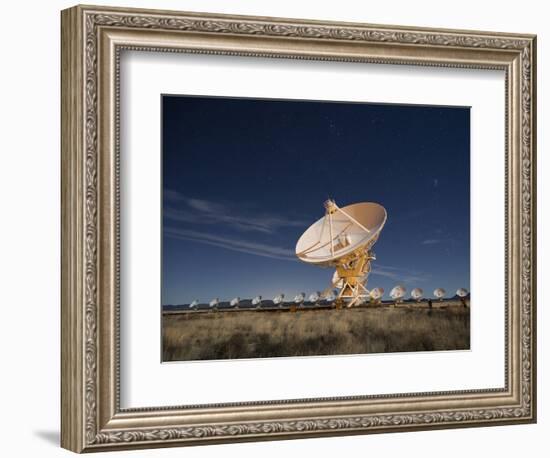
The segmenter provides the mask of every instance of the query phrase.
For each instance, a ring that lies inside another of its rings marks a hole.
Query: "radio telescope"
[[[308,302],[312,304],[316,304],[319,301],[321,294],[320,292],[313,292],[315,293],[311,293],[308,298]]]
[[[189,308],[192,309],[196,309],[199,303],[199,301],[195,299],[196,300],[194,300],[189,304]]]
[[[384,293],[384,289],[380,287],[379,287],[372,289],[369,294],[371,301],[377,304],[380,303],[382,297]]]
[[[456,291],[456,295],[459,296],[461,302],[464,307],[466,307],[466,297],[468,294],[468,290],[467,290],[464,288],[460,288]]]
[[[333,274],[331,288],[335,288],[342,289],[344,284],[344,283],[343,279],[339,276],[337,269]]]
[[[258,309],[261,305],[262,299],[262,295],[261,297],[260,295],[255,297],[252,300],[252,305],[256,306]]]
[[[397,303],[402,302],[404,296],[406,292],[406,288],[403,286],[398,285],[393,288],[390,293],[390,297]]]
[[[283,305],[284,301],[284,294],[279,294],[273,299],[273,303],[278,306],[280,307]]]
[[[294,303],[298,306],[302,306],[303,303],[305,299],[305,293],[300,293],[294,297]]]
[[[328,292],[324,293],[322,297],[327,304],[329,304],[333,303],[336,299],[337,298],[335,293],[330,289]]]
[[[418,302],[423,298],[423,290],[420,288],[414,288],[411,292],[411,297]]]
[[[215,299],[211,300],[209,304],[210,308],[212,308],[216,309],[219,303],[219,298],[213,298]]]
[[[238,308],[240,302],[240,298],[238,297],[236,297],[230,301],[230,306]]]
[[[371,249],[376,242],[387,218],[386,209],[377,203],[367,202],[352,204],[342,208],[338,207],[334,200],[329,199],[324,203],[325,211],[325,216],[314,223],[305,231],[299,239],[296,246],[296,256],[303,262],[324,267],[331,267],[336,269],[330,287],[340,289],[336,298],[337,304],[346,303],[349,308],[365,300],[369,294],[366,286],[371,267],[371,261],[376,259]]]
[[[434,295],[438,300],[442,301],[446,293],[446,291],[442,288],[438,288],[434,290]]]

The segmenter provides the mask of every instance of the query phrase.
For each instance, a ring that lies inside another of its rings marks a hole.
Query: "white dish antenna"
[[[375,301],[379,301],[383,296],[384,292],[384,289],[380,287],[379,287],[372,289],[369,294],[370,298]]]
[[[189,308],[193,309],[197,307],[199,303],[199,301],[198,300],[194,300],[189,304]]]
[[[305,298],[305,293],[300,293],[294,297],[294,302],[295,304],[300,305],[304,302]]]
[[[296,246],[296,256],[303,262],[324,267],[332,267],[336,268],[331,287],[340,289],[337,299],[347,302],[347,306],[351,307],[368,297],[368,292],[366,288],[367,279],[370,272],[370,262],[376,258],[371,250],[378,238],[387,218],[386,210],[380,204],[369,202],[357,203],[340,208],[334,201],[329,199],[325,203],[325,216],[314,223],[305,231],[299,239]]]
[[[442,300],[444,297],[446,293],[446,291],[442,288],[436,288],[433,293],[434,295],[437,299]]]
[[[398,285],[393,288],[390,293],[390,297],[395,301],[397,302],[401,302],[406,293],[406,289],[404,286]]]
[[[411,297],[418,302],[419,301],[423,298],[423,290],[420,288],[414,288],[411,292]]]
[[[456,291],[456,295],[460,297],[461,298],[465,298],[468,294],[468,290],[467,290],[464,288],[460,288]]]
[[[284,302],[284,294],[279,294],[273,300],[273,304],[281,306]]]
[[[332,291],[330,291],[323,296],[324,300],[328,303],[331,303],[335,301],[337,297],[335,293]]]
[[[333,273],[332,280],[332,287],[335,288],[342,289],[344,285],[344,281],[343,280],[339,275],[337,270]]]
[[[233,307],[238,307],[240,302],[240,298],[238,297],[236,297],[230,301],[230,306]]]
[[[262,296],[259,295],[259,296],[254,297],[252,300],[252,305],[259,307],[261,304],[262,300]]]
[[[319,301],[321,294],[320,292],[313,292],[315,293],[311,293],[308,298],[308,302],[313,303],[317,303],[315,302]]]
[[[214,308],[218,306],[219,302],[219,298],[213,298],[215,299],[211,300],[209,304],[210,308]]]

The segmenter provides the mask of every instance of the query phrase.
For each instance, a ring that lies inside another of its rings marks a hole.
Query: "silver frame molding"
[[[78,6],[62,11],[62,97],[61,104],[62,126],[62,296],[61,313],[62,401],[61,446],[79,452],[233,442],[525,423],[536,422],[536,209],[535,116],[536,37],[531,35],[389,26],[87,6]],[[418,393],[189,406],[176,406],[141,409],[121,409],[119,401],[118,285],[119,195],[119,59],[122,50],[235,55],[262,57],[504,70],[506,77],[506,139],[505,240],[506,271],[505,388],[451,392]]]

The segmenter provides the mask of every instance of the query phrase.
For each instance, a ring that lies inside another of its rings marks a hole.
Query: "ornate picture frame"
[[[61,445],[71,451],[82,452],[259,440],[264,440],[525,423],[536,422],[536,67],[536,36],[529,35],[373,25],[86,6],[78,6],[62,11],[62,114],[62,336],[62,404]],[[506,226],[505,245],[506,261],[505,388],[365,396],[134,409],[120,408],[119,299],[119,130],[120,52],[126,50],[242,56],[501,70],[505,71]]]

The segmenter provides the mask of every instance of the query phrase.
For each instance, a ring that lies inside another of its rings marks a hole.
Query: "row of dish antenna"
[[[320,292],[309,294],[308,302],[312,303],[316,303],[322,300],[328,302],[332,302],[335,300],[336,296],[332,293],[323,296]],[[280,294],[272,299],[274,305],[281,306],[285,303],[285,294]],[[294,297],[294,303],[298,305],[305,302],[305,293],[300,293]],[[261,306],[263,299],[260,295],[253,298],[251,302],[253,306]],[[232,307],[238,307],[241,300],[239,297],[235,297],[228,303]],[[209,302],[209,306],[213,308],[217,307],[220,302],[218,297]],[[191,308],[196,308],[199,304],[199,300],[195,300],[188,306]]]
[[[394,300],[398,301],[404,299],[407,289],[403,286],[395,286],[390,292],[390,297]],[[422,288],[414,288],[410,293],[411,298],[417,301],[421,301],[425,297]],[[436,288],[433,292],[434,297],[439,300],[443,300],[446,294],[446,290],[442,288]],[[370,297],[376,299],[381,298],[384,292],[383,288],[376,288],[370,292]],[[459,288],[456,292],[456,296],[463,299],[470,293],[464,288]]]
[[[331,303],[335,301],[337,296],[333,291],[327,293],[315,292],[307,296],[307,302],[311,304],[317,304],[318,302]],[[403,301],[407,291],[405,287],[398,285],[393,288],[390,292],[390,298],[396,302]],[[374,288],[369,292],[369,296],[372,301],[379,302],[385,293],[383,288]],[[419,302],[424,298],[424,291],[420,288],[415,288],[411,291],[410,298]],[[306,297],[305,293],[300,293],[294,297],[292,303],[298,306],[306,302]],[[274,305],[281,307],[285,304],[285,294],[280,294],[272,299]],[[442,288],[437,288],[433,292],[433,296],[437,299],[442,301],[445,296],[446,290]],[[468,295],[468,291],[464,288],[460,288],[455,292],[459,298],[463,299]],[[262,303],[262,296],[255,296],[251,302],[253,306],[260,307]],[[241,301],[240,297],[235,297],[229,303],[230,307],[238,307]],[[215,308],[221,303],[218,297],[209,302],[209,308]],[[197,308],[199,304],[199,300],[194,300],[188,307],[192,309]]]

